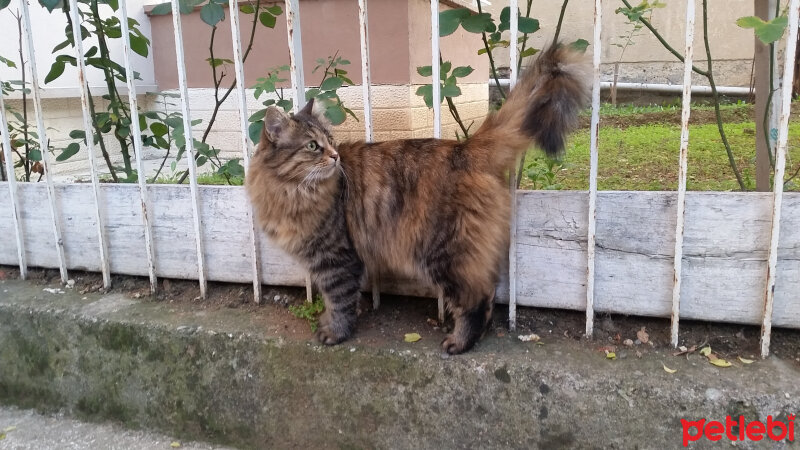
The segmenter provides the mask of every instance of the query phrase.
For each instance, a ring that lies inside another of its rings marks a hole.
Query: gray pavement
[[[114,424],[86,423],[62,416],[45,416],[30,410],[24,410],[8,407],[0,407],[0,450],[48,450],[52,449],[67,450],[99,449],[140,450],[156,450],[160,449],[171,450],[175,448],[189,450],[216,450],[228,448],[195,442],[183,442],[178,439],[161,434],[138,430],[130,430]]]

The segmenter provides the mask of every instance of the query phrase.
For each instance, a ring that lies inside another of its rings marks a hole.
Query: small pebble
[[[634,344],[634,342],[630,339],[625,339],[623,342],[624,345],[627,346],[633,346]]]
[[[275,302],[279,302],[281,299],[280,295],[276,295],[273,297],[273,301]]]

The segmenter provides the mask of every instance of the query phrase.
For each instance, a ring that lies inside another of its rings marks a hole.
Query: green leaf
[[[307,101],[311,99],[312,98],[316,97],[321,93],[320,89],[314,88],[312,88],[305,92],[305,100]]]
[[[536,19],[524,17],[519,17],[518,22],[518,28],[519,32],[524,33],[534,33],[540,29],[540,25],[538,20]]]
[[[10,4],[10,0],[0,0],[0,10],[5,9]]]
[[[41,161],[42,159],[41,151],[38,149],[34,148],[32,149],[31,149],[28,155],[30,160],[35,161]]]
[[[163,15],[171,13],[172,10],[171,3],[167,2],[168,3],[162,3],[157,5],[151,10],[150,14],[153,15]]]
[[[250,116],[248,120],[249,122],[253,122],[260,121],[264,119],[266,113],[266,109],[264,109],[254,113]]]
[[[94,56],[96,55],[98,51],[98,47],[97,46],[93,46],[85,53],[84,57],[87,58],[89,58]]]
[[[754,29],[758,27],[766,24],[766,22],[760,18],[755,16],[748,16],[746,17],[742,17],[737,19],[736,23],[739,27],[748,29],[750,28]]]
[[[290,111],[292,108],[293,104],[292,100],[288,99],[281,99],[283,100],[279,100],[276,104],[277,106],[282,108],[286,112]]]
[[[50,71],[45,78],[44,83],[48,83],[56,79],[63,74],[65,68],[65,64],[63,60],[54,62],[52,66]]]
[[[450,71],[452,66],[452,63],[448,61],[445,62],[440,65],[440,76],[443,81],[447,76],[447,75]]]
[[[266,27],[271,29],[275,27],[276,23],[276,17],[266,10],[265,12],[260,13],[259,18],[262,25]]]
[[[471,15],[463,19],[461,23],[462,27],[467,31],[473,33],[479,33],[487,31],[493,31],[494,25],[490,14],[486,13],[481,13],[479,14]]]
[[[84,141],[86,136],[84,130],[79,130],[75,129],[77,130],[73,130],[69,133],[69,137],[73,139],[84,139]]]
[[[191,14],[193,11],[196,4],[187,0],[179,0],[179,10],[181,14]]]
[[[337,105],[327,107],[325,111],[325,116],[330,120],[333,125],[338,125],[342,123],[346,120],[346,115],[344,111],[341,106]]]
[[[57,156],[56,161],[64,161],[77,154],[80,149],[79,143],[70,143],[64,150],[61,154]]]
[[[263,127],[263,121],[257,121],[250,124],[248,128],[248,133],[251,140],[254,144],[258,144],[259,142]]]
[[[282,15],[283,11],[281,7],[277,5],[273,5],[273,6],[268,7],[265,9],[273,15],[276,16]]]
[[[320,90],[326,91],[335,90],[342,86],[342,80],[337,77],[331,77],[324,80],[320,86]]]
[[[432,85],[428,84],[428,85],[419,86],[415,95],[422,96],[425,103],[430,109],[433,105],[432,98]]]
[[[576,50],[584,53],[589,45],[589,43],[587,40],[583,39],[579,39],[568,45],[572,48]]]
[[[61,4],[61,0],[39,0],[39,3],[43,6],[50,12],[52,13],[53,10]]]
[[[500,19],[501,22],[509,22],[510,20],[510,7],[506,6],[501,10]]]
[[[201,8],[200,12],[200,16],[203,21],[209,25],[214,26],[225,18],[223,7],[218,4],[211,2],[209,2]]]
[[[71,44],[69,39],[67,39],[56,46],[52,49],[51,53],[55,53]]]
[[[168,127],[163,123],[159,122],[155,122],[150,125],[150,129],[153,134],[158,137],[165,136],[168,132]]]
[[[461,22],[465,19],[470,16],[470,11],[465,8],[460,8],[456,9],[446,10],[439,13],[439,36],[442,37],[447,36],[455,32]]]
[[[240,159],[236,158],[238,159],[233,159],[229,161],[224,165],[220,169],[220,171],[224,170],[228,174],[235,177],[240,177],[244,176],[244,168],[240,163]]]
[[[519,54],[520,59],[523,58],[534,55],[539,52],[539,49],[533,48],[534,47],[531,47],[527,48]]]
[[[244,4],[239,7],[239,10],[243,13],[248,14],[252,14],[256,11],[255,10],[253,6],[249,4]]]
[[[196,161],[196,166],[199,167],[203,165],[207,162],[208,158],[205,156],[199,156]]]
[[[432,66],[428,65],[429,66],[425,66],[417,67],[417,71],[419,75],[426,77],[428,77],[432,76]]]
[[[456,97],[461,95],[461,91],[459,87],[454,85],[449,84],[445,84],[442,88],[441,91],[442,97]]]
[[[457,67],[453,70],[452,74],[454,77],[461,78],[465,77],[471,74],[474,70],[471,66],[460,66],[462,67]]]
[[[7,67],[11,68],[15,68],[16,66],[16,64],[12,61],[8,59],[1,56],[0,57],[0,63],[2,63],[6,65]]]
[[[146,37],[135,35],[132,32],[130,35],[130,46],[131,50],[143,57],[148,57],[148,49],[149,41]]]

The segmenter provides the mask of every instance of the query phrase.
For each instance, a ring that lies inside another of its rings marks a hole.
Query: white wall
[[[29,2],[39,79],[42,86],[42,96],[47,97],[76,97],[80,95],[77,68],[68,65],[61,77],[50,83],[44,85],[44,80],[55,57],[51,52],[54,47],[65,39],[64,30],[68,23],[62,9],[55,9],[51,14],[35,0]],[[20,9],[20,0],[11,0],[11,5],[0,12],[0,55],[17,63],[17,69],[0,66],[0,80],[21,80],[19,57],[19,44],[16,19],[12,14],[16,14]],[[156,86],[151,55],[147,59],[134,53],[131,60],[134,70],[139,72],[142,79],[137,81],[137,91],[142,93],[157,90]],[[139,21],[141,30],[147,37],[151,35],[149,18],[145,15],[143,7],[147,0],[127,0],[129,17]],[[105,83],[101,71],[89,67],[86,78],[94,94],[101,94],[105,92]],[[122,65],[122,39],[108,39],[108,43],[113,59]],[[112,12],[109,6],[100,5],[101,14],[105,17],[110,17]],[[92,45],[96,45],[96,39],[84,40],[84,48],[88,50]],[[74,51],[70,46],[57,53],[74,55]],[[123,83],[118,82],[122,92],[127,92]]]

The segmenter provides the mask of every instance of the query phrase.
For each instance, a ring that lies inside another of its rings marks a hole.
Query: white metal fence
[[[501,287],[499,297],[509,300],[509,328],[516,328],[516,304],[586,309],[586,335],[592,335],[595,310],[651,315],[671,315],[671,344],[678,345],[680,317],[762,324],[761,355],[768,356],[772,324],[800,328],[800,280],[797,254],[800,241],[798,227],[782,227],[783,183],[775,182],[771,198],[758,194],[730,193],[686,194],[686,182],[694,32],[695,0],[686,0],[686,31],[683,94],[677,197],[667,193],[603,193],[598,197],[597,181],[600,93],[600,67],[603,0],[594,0],[593,66],[594,70],[591,123],[591,164],[588,197],[579,192],[515,192],[515,171],[511,171],[512,200],[508,284]],[[252,281],[255,301],[261,299],[261,283],[305,285],[311,298],[310,279],[281,253],[261,238],[240,187],[198,187],[178,0],[171,0],[181,99],[189,167],[189,187],[146,185],[146,177],[140,175],[138,187],[99,184],[92,140],[87,139],[91,185],[54,185],[49,152],[41,152],[45,171],[44,192],[39,184],[17,184],[12,175],[7,182],[10,216],[0,218],[0,229],[14,229],[16,247],[0,247],[0,263],[17,263],[25,279],[28,265],[59,268],[62,281],[67,282],[69,267],[102,271],[105,288],[110,286],[111,272],[149,276],[152,292],[156,291],[158,275],[199,279],[201,297],[206,295],[207,280]],[[791,0],[778,134],[774,180],[784,179],[793,72],[800,0]],[[285,0],[294,108],[303,104],[304,90],[299,0]],[[249,139],[237,0],[229,0],[241,131],[241,148],[245,171],[254,145]],[[615,234],[615,221],[643,219],[646,227],[675,232],[671,239],[666,231],[634,251],[616,250],[626,256],[611,256],[608,245],[598,246],[598,224],[603,241],[629,237]],[[753,245],[741,247],[735,229],[727,229],[711,245],[698,242],[710,239],[708,227],[724,222],[740,211],[770,215],[761,232],[751,230]],[[358,0],[363,82],[365,139],[373,140],[367,0]],[[47,129],[44,124],[28,3],[20,0],[36,122],[43,149],[47,146]],[[439,98],[439,0],[431,0],[433,98]],[[195,264],[173,258],[187,251],[172,234],[182,212],[190,216],[192,233],[186,236],[195,254]],[[144,243],[127,241],[118,228],[135,227],[134,219],[103,212],[105,203],[140,211],[138,229]],[[378,275],[372,274],[373,299],[377,307],[380,291],[431,295],[431,290],[388,281],[379,285]],[[92,137],[82,45],[76,41],[85,134]],[[126,3],[120,2],[125,70],[132,74]],[[722,263],[712,267],[694,267],[689,278],[682,264],[695,258],[715,258],[709,248],[719,252]],[[91,215],[58,209],[58,195],[73,201],[69,206],[91,199]],[[547,263],[560,270],[558,291],[530,287],[530,283],[547,283]],[[127,77],[132,123],[138,123],[135,77]],[[132,126],[138,174],[143,174],[141,133]],[[15,173],[8,133],[2,132],[7,174]],[[793,214],[789,223],[800,222],[800,197],[790,196],[786,206]],[[441,102],[433,102],[434,137],[441,137]],[[666,306],[662,293],[651,285],[634,286],[646,271],[655,286],[669,291]],[[510,45],[511,87],[517,80],[517,49]],[[69,0],[75,36],[80,34],[76,0]],[[47,217],[36,217],[31,210],[46,196]],[[221,219],[215,213],[220,197],[232,208]],[[518,34],[517,14],[510,14],[511,43]],[[208,238],[209,230],[219,226],[232,236]],[[7,130],[5,107],[0,96],[0,129]],[[780,315],[773,318],[776,290],[781,297]],[[190,210],[165,211],[183,203],[177,200],[188,200]],[[609,297],[614,295],[640,300],[617,304]],[[613,217],[607,211],[621,205],[629,211]],[[583,304],[574,304],[574,293],[585,289]],[[702,297],[715,290],[719,298],[704,302]],[[560,215],[559,225],[547,227],[548,220]],[[585,236],[585,248],[565,243],[580,241]],[[626,285],[618,279],[626,275],[635,281]],[[648,303],[648,290],[661,300]],[[790,254],[783,256],[779,267],[779,247]],[[509,0],[511,11],[517,10],[517,0]],[[244,254],[248,262],[244,271],[240,263]],[[702,277],[717,275],[716,284]],[[729,292],[742,293],[740,298],[730,298]],[[626,260],[624,270],[613,262]],[[687,222],[686,216],[694,216],[697,224]],[[52,239],[36,239],[46,234],[52,232]],[[636,207],[649,213],[637,216]],[[661,247],[674,247],[672,255]],[[766,283],[747,283],[761,278]],[[442,298],[438,308],[443,316]],[[756,256],[766,251],[766,259]]]

